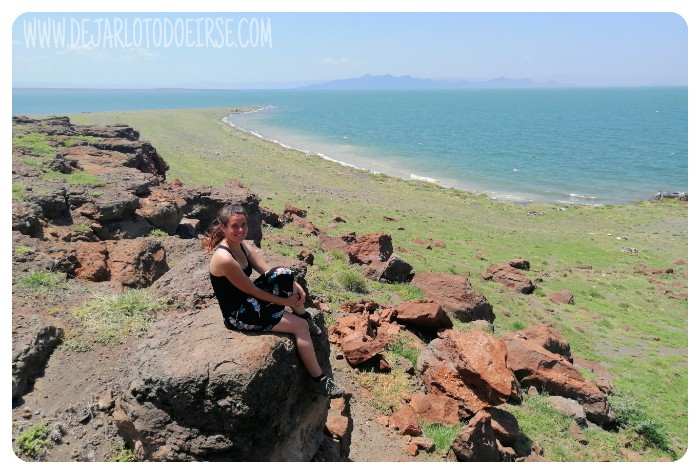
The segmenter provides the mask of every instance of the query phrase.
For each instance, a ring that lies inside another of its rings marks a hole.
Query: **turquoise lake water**
[[[658,191],[688,191],[688,89],[678,88],[518,89],[492,89],[401,91],[323,91],[301,90],[228,91],[95,91],[13,90],[13,114],[60,114],[97,111],[162,109],[259,105],[262,110],[225,119],[232,125],[287,146],[349,165],[410,179],[420,179],[514,201],[536,201],[557,204],[622,204],[648,199]]]

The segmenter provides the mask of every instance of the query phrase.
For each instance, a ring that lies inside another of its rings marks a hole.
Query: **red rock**
[[[439,304],[429,301],[415,301],[403,303],[395,307],[396,313],[394,317],[399,322],[407,326],[412,327],[430,329],[451,328],[453,325],[451,320]]]
[[[345,437],[349,434],[349,427],[350,425],[348,417],[345,416],[329,415],[326,422],[325,428],[328,433],[332,436],[336,438],[341,439]]]
[[[286,204],[283,212],[286,216],[290,217],[294,215],[295,215],[301,218],[305,218],[307,215],[307,211],[291,205],[287,204]]]
[[[486,320],[493,323],[495,317],[492,307],[483,295],[473,289],[468,279],[462,275],[419,273],[414,276],[410,283],[421,289],[425,297],[440,304],[446,312],[454,314],[457,319],[464,322],[479,320]]]
[[[519,385],[513,373],[506,364],[507,350],[504,342],[483,331],[476,330],[465,333],[452,329],[441,332],[439,338],[433,340],[420,355],[418,361],[418,370],[429,393],[447,395],[459,401],[461,407],[468,414],[474,414],[487,407],[501,404],[510,400],[520,401]]]
[[[364,300],[354,302],[346,302],[341,305],[341,310],[350,313],[362,313],[364,312],[373,313],[380,309],[380,305],[374,301]]]
[[[500,264],[494,264],[488,267],[488,268],[482,277],[485,280],[491,280],[503,284],[510,289],[525,294],[529,294],[533,292],[536,287],[528,277],[518,270],[512,267],[508,264]]]
[[[445,395],[427,394],[414,394],[409,404],[413,408],[419,419],[431,424],[437,423],[449,426],[453,426],[460,423],[459,414],[459,405],[456,400]]]
[[[161,189],[154,189],[149,196],[139,199],[140,208],[135,211],[137,215],[144,217],[150,225],[166,232],[171,235],[175,233],[178,225],[183,217],[186,201],[178,195]]]
[[[490,462],[496,462],[500,460],[500,456],[495,435],[491,425],[491,417],[488,413],[481,411],[474,416],[467,425],[463,427],[459,434],[452,443],[452,449],[459,461]]]
[[[414,443],[410,443],[408,444],[403,446],[403,449],[411,456],[417,456],[419,452],[419,450],[418,446]]]
[[[309,265],[313,265],[314,259],[314,254],[310,251],[306,249],[301,249],[297,255],[297,258],[302,261]]]
[[[566,339],[560,333],[550,322],[504,335],[504,339],[512,336],[526,339],[535,343],[552,353],[561,355],[571,362],[573,360],[570,349],[570,345]]]
[[[510,447],[514,446],[520,434],[519,424],[515,416],[511,412],[494,407],[485,409],[491,416],[491,424],[496,437],[503,446]]]
[[[559,291],[554,291],[546,296],[553,302],[573,305],[574,303],[573,293],[568,290],[563,290]]]
[[[616,417],[610,407],[606,397],[594,383],[588,380],[566,359],[545,349],[535,342],[511,334],[503,337],[508,349],[508,367],[512,369],[523,387],[535,386],[539,391],[545,391],[550,394],[574,399],[582,405],[588,419],[595,423],[601,424],[615,421]]]
[[[393,248],[391,236],[384,234],[367,234],[358,238],[356,242],[352,244],[349,250],[349,255],[350,263],[368,265],[374,262],[386,262],[393,253]]]
[[[79,263],[79,265],[75,270],[76,277],[82,279],[96,282],[109,281],[111,276],[107,262],[109,253],[105,244],[101,242],[85,242],[77,245],[76,255]]]
[[[106,242],[109,255],[108,265],[112,281],[118,281],[124,286],[140,288],[148,287],[168,270],[165,251],[159,242],[143,238],[112,241]]]
[[[317,236],[320,234],[320,230],[314,225],[310,222],[302,218],[295,214],[291,214],[291,221],[303,229],[307,235],[312,235]]]
[[[420,426],[417,415],[409,405],[404,405],[392,414],[389,419],[390,426],[392,426],[399,434],[416,436],[421,434]]]

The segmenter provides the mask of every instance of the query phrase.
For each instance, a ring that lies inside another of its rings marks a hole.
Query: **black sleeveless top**
[[[231,283],[226,276],[216,276],[210,273],[209,275],[212,287],[224,317],[236,312],[249,296]],[[243,268],[243,271],[249,278],[252,273],[252,265],[242,244],[241,248],[248,261],[247,267]],[[234,259],[236,258],[228,247],[219,244],[215,248],[221,248],[229,252]]]

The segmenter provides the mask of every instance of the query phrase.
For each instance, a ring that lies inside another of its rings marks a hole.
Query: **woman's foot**
[[[329,377],[324,375],[318,382],[311,380],[311,388],[316,392],[330,398],[337,398],[345,395],[345,390]]]

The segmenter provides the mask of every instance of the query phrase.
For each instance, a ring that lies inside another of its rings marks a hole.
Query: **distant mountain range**
[[[532,88],[555,87],[573,87],[570,85],[551,82],[538,83],[528,78],[520,78],[516,79],[503,77],[482,81],[456,80],[441,80],[417,78],[406,75],[402,76],[384,75],[375,76],[368,74],[360,77],[336,80],[299,87],[303,89],[328,90],[351,89],[363,90],[378,89],[402,89],[406,90],[425,89],[459,89],[482,88]]]

